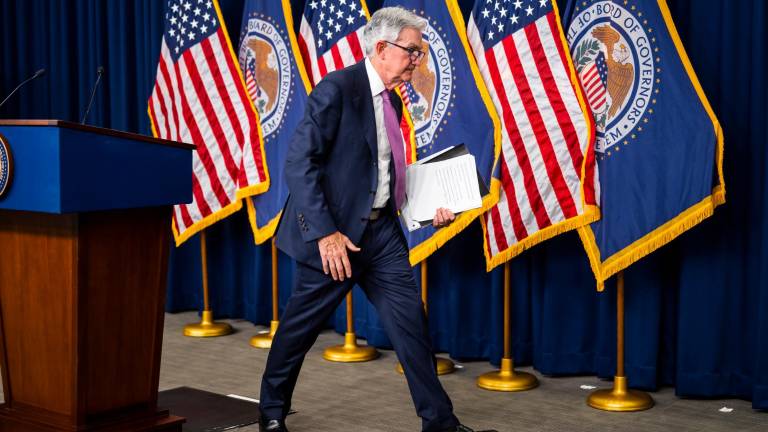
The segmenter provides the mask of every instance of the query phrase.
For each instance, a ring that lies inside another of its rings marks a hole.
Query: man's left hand
[[[453,212],[445,208],[438,208],[432,223],[433,227],[437,228],[441,228],[447,226],[455,220],[455,216]]]

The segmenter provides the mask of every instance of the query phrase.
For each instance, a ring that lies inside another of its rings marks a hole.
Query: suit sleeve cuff
[[[301,211],[297,211],[296,218],[302,238],[305,242],[309,242],[320,239],[333,233],[338,230],[330,215],[326,213],[324,214],[318,214],[308,215]]]

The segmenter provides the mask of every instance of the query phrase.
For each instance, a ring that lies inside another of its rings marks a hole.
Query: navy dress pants
[[[388,213],[375,221],[369,221],[360,243],[361,252],[350,253],[353,277],[340,282],[312,267],[297,263],[296,285],[282,317],[270,351],[261,385],[260,408],[263,420],[284,419],[290,410],[292,394],[305,356],[325,324],[355,283],[359,285],[378,312],[403,368],[417,413],[422,418],[422,431],[440,431],[453,430],[458,423],[449,398],[438,379],[422,300],[409,263],[407,244],[396,217]]]

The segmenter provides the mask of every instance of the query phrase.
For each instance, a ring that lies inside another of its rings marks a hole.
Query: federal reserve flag
[[[529,247],[563,232],[588,224],[599,217],[594,175],[594,126],[572,65],[557,12],[556,4],[549,0],[488,1],[476,0],[468,24],[468,38],[503,125],[500,165],[501,190],[499,202],[484,215],[485,249],[488,270],[507,261]]]
[[[293,27],[291,10],[289,0],[248,0],[245,4],[238,53],[240,65],[244,75],[248,94],[259,113],[267,162],[272,174],[271,186],[266,192],[247,201],[250,222],[254,235],[255,242],[259,244],[271,238],[275,231],[282,207],[289,195],[282,171],[289,141],[296,126],[302,117],[310,84],[303,65]]]
[[[258,115],[249,97],[216,0],[168,0],[165,25],[154,87],[148,101],[148,111],[154,136],[166,139],[192,143],[198,146],[193,156],[193,202],[174,206],[172,228],[177,246],[199,231],[240,209],[244,198],[267,191],[270,180],[266,165]]]
[[[723,135],[719,124],[701,88],[679,38],[664,0],[630,0],[618,2],[603,0],[570,1],[566,9],[567,37],[576,67],[596,122],[596,146],[601,192],[602,219],[579,231],[601,290],[605,280],[666,243],[712,214],[715,207],[726,200],[722,167],[723,153]]]
[[[494,172],[500,152],[500,125],[491,101],[468,45],[462,16],[456,1],[408,0],[386,0],[383,6],[400,6],[424,18],[428,26],[422,35],[425,55],[415,70],[411,81],[400,85],[398,90],[412,118],[418,158],[422,158],[455,145],[463,144],[475,158],[478,171],[488,190],[482,198],[482,208],[461,213],[450,226],[437,230],[430,226],[422,228],[408,234],[411,264],[415,264],[423,260],[498,201],[500,182]]]

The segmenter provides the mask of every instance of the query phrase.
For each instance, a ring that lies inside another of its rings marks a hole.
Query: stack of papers
[[[465,211],[482,207],[481,182],[479,181],[474,157],[468,153],[465,146],[461,145],[449,148],[409,165],[406,172],[406,192],[407,200],[401,211],[401,216],[409,231],[413,231],[424,226],[431,224],[438,208],[442,207],[450,210],[456,214]]]

